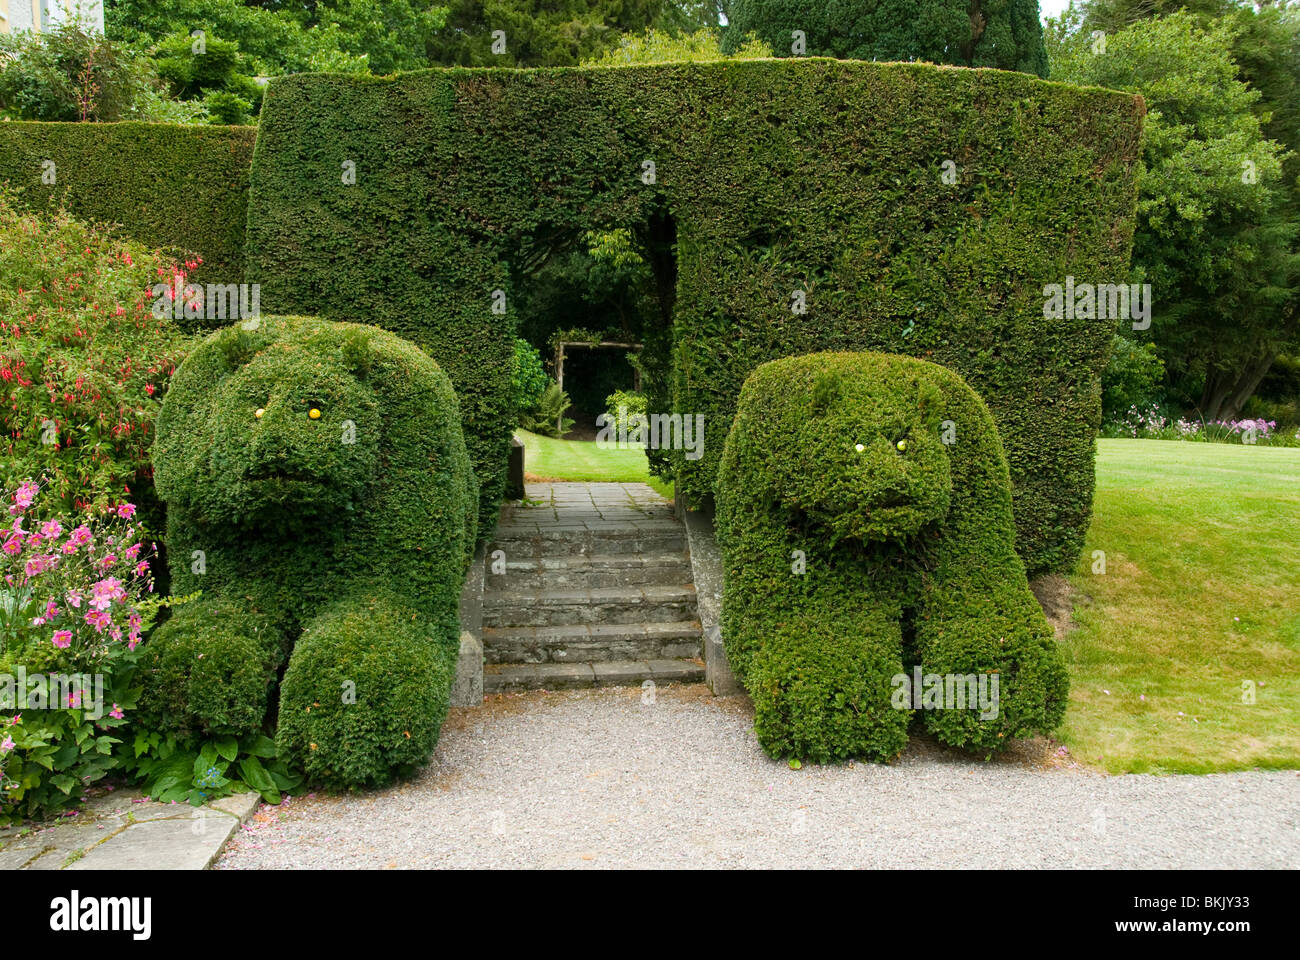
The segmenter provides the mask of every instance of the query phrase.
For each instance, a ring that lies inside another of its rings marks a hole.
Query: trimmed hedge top
[[[674,324],[647,337],[647,380],[651,410],[706,415],[704,458],[670,454],[680,492],[693,503],[709,496],[742,382],[760,362],[822,349],[865,348],[926,357],[959,371],[990,405],[1009,455],[1020,552],[1032,570],[1069,566],[1077,555],[1090,514],[1098,389],[1113,324],[1094,320],[1044,321],[1041,288],[1069,276],[1117,282],[1128,276],[1142,105],[1135,96],[1066,86],[1008,72],[811,59],[525,70],[453,69],[374,77],[303,75],[273,80],[266,97],[252,175],[247,280],[261,283],[265,307],[369,321],[399,332],[429,350],[455,383],[489,524],[502,491],[512,417],[508,395],[514,329],[513,294],[532,265],[586,230],[655,223],[657,235],[675,239]]]
[[[133,123],[65,123],[11,122],[0,125],[0,182],[8,181],[32,208],[62,202],[78,219],[119,224],[124,234],[147,245],[198,254],[204,264],[191,275],[194,282],[237,283],[242,279],[249,171],[257,128]]]

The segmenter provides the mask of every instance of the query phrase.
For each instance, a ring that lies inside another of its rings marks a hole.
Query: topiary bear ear
[[[265,324],[260,324],[251,330],[242,323],[219,331],[214,340],[214,346],[222,356],[231,371],[235,370],[249,362],[257,352],[266,345],[268,338],[265,332]]]
[[[821,414],[836,403],[841,396],[842,386],[838,373],[828,371],[824,371],[817,374],[813,385],[812,398],[813,414]]]
[[[370,335],[366,330],[352,329],[345,333],[340,350],[343,362],[350,371],[360,379],[364,379],[370,371],[373,360]]]

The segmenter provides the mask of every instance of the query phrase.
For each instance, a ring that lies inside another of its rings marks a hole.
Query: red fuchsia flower
[[[58,520],[51,520],[42,524],[40,530],[41,536],[47,539],[54,539],[62,535],[63,529]]]
[[[73,636],[71,632],[67,630],[58,630],[53,632],[52,642],[55,647],[59,649],[66,649],[70,644]]]
[[[111,717],[115,719],[123,719],[124,713],[118,704],[114,702],[111,709],[108,714]]]
[[[128,503],[123,503],[116,506],[116,513],[119,518],[125,519],[129,519],[134,516],[136,509],[135,505]]]
[[[84,618],[86,623],[91,626],[95,627],[96,633],[102,633],[105,628],[111,624],[111,616],[107,611],[93,610],[88,610]]]

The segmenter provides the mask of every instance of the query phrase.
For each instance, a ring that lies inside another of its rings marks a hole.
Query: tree
[[[1197,409],[1206,420],[1235,419],[1281,351],[1296,349],[1300,325],[1300,195],[1295,148],[1299,147],[1300,27],[1293,8],[1255,10],[1216,0],[1201,5],[1197,13],[1177,11],[1158,19],[1137,18],[1143,11],[1165,12],[1152,1],[1110,0],[1071,11],[1048,28],[1053,78],[1140,92],[1148,103],[1145,153],[1134,248],[1134,266],[1152,283],[1155,302],[1152,336],[1167,371],[1170,397]],[[1103,46],[1091,31],[1106,31]]]
[[[1036,0],[732,0],[722,49],[731,52],[752,32],[771,46],[778,56],[801,55],[884,61],[920,61],[976,67],[993,67],[1047,76],[1047,62]],[[799,49],[795,31],[802,31],[804,48]]]

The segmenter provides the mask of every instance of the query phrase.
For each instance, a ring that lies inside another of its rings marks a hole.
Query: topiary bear
[[[942,743],[994,751],[1016,737],[1055,728],[1066,707],[1068,680],[1048,622],[1028,587],[1024,567],[1015,550],[1009,471],[994,423],[983,401],[955,372],[923,360],[876,353],[822,353],[771,361],[757,368],[744,384],[717,482],[717,530],[724,561],[722,628],[728,658],[754,701],[758,741],[773,756],[825,761],[852,758],[889,760],[905,747],[912,707],[948,706],[922,710],[925,725]],[[941,702],[932,674],[957,696]],[[986,703],[972,710],[963,695],[977,699],[981,682]]]
[[[143,712],[165,732],[208,737],[239,736],[259,730],[275,715],[278,677],[278,749],[316,781],[338,786],[378,785],[428,760],[445,717],[459,649],[458,601],[477,532],[477,485],[468,461],[456,398],[447,375],[417,347],[378,328],[300,318],[260,318],[253,329],[225,328],[206,339],[177,370],[157,421],[153,461],[157,491],[168,507],[167,544],[174,593],[203,592],[199,601],[179,606],[148,642]]]

